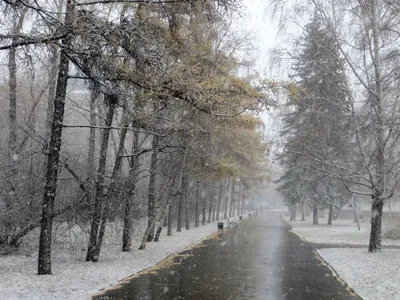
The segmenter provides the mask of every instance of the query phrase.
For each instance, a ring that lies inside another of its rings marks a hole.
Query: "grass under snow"
[[[121,252],[121,246],[122,227],[118,224],[110,223],[107,230],[103,247],[100,254],[100,259],[98,263],[85,262],[88,234],[87,229],[76,226],[67,229],[64,223],[55,230],[53,242],[52,270],[54,275],[37,276],[37,251],[32,250],[37,248],[38,234],[34,232],[26,238],[18,255],[0,256],[0,283],[1,299],[13,300],[22,299],[38,300],[57,299],[87,299],[101,289],[112,286],[118,281],[156,264],[170,255],[198,242],[217,231],[216,222],[188,230],[183,229],[181,233],[174,232],[172,237],[166,236],[165,227],[158,243],[148,243],[145,250],[137,251],[145,228],[146,221],[137,223],[132,252]]]
[[[377,253],[368,253],[367,245],[369,241],[370,225],[368,221],[360,221],[361,231],[358,231],[357,224],[350,220],[341,219],[333,222],[332,226],[326,225],[328,219],[320,218],[318,226],[312,225],[312,219],[308,217],[305,222],[297,221],[289,223],[293,226],[292,231],[299,235],[306,240],[310,242],[317,243],[339,245],[365,245],[365,248],[341,248],[319,249],[317,251],[324,259],[354,291],[365,300],[377,300],[381,299],[390,300],[400,300],[400,249],[384,249]],[[384,238],[382,241],[383,246],[387,245],[400,246],[400,240],[392,240]],[[384,224],[382,229],[384,234],[391,227],[387,224]],[[287,215],[284,219],[289,220]]]

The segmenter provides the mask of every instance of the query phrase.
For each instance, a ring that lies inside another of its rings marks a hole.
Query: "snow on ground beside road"
[[[86,252],[70,242],[73,235],[73,242],[79,241],[84,248],[87,244],[87,235],[82,237],[82,233],[77,229],[71,234],[71,229],[57,235],[54,245],[57,249],[53,256],[53,275],[37,276],[37,253],[22,255],[13,255],[0,257],[0,298],[9,300],[26,299],[34,300],[61,299],[87,299],[101,289],[113,285],[118,281],[156,264],[168,256],[198,242],[217,231],[216,221],[209,224],[188,230],[183,229],[181,233],[173,232],[173,237],[166,237],[164,230],[158,243],[148,243],[145,250],[138,251],[141,234],[137,233],[131,252],[122,252],[120,242],[121,236],[120,231],[115,228],[119,226],[108,226],[107,238],[98,263],[84,262]]]
[[[333,249],[321,249],[317,251],[335,270],[341,278],[365,300],[375,300],[379,299],[396,300],[400,300],[400,250],[396,249],[385,249],[378,253],[368,253],[366,249],[335,248]]]
[[[334,220],[331,226],[326,225],[327,223],[327,218],[319,218],[319,226],[312,225],[312,218],[307,216],[306,221],[295,221],[289,222],[290,216],[285,216],[285,220],[292,226],[292,231],[299,235],[309,242],[317,243],[334,244],[368,245],[369,240],[370,226],[369,221],[360,221],[361,231],[358,231],[357,224],[353,222],[353,220],[342,219]],[[400,246],[400,240],[382,239],[382,245],[389,245]],[[383,225],[383,229],[384,231],[387,225]]]

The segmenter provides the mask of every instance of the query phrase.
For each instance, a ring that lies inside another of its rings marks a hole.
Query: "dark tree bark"
[[[99,258],[102,244],[103,240],[111,204],[111,196],[109,191],[113,191],[115,187],[115,183],[121,168],[122,158],[127,131],[129,124],[130,123],[126,122],[123,129],[121,131],[119,145],[117,151],[113,170],[107,194],[105,194],[105,202],[101,220],[101,223],[98,237],[94,251],[92,261],[97,262]]]
[[[51,65],[49,75],[50,80],[47,98],[46,122],[46,143],[49,143],[50,139],[52,124],[53,115],[54,109],[54,101],[57,81],[56,80],[56,76],[53,76],[53,74],[56,74],[58,66],[58,61],[59,59],[58,54],[58,50],[57,46],[51,44],[50,49],[50,61]]]
[[[211,221],[214,222],[216,219],[216,209],[218,208],[216,208],[218,201],[216,198],[218,196],[214,196],[213,200],[212,211],[212,217]],[[216,191],[217,187],[218,186],[214,186],[215,192],[218,192]]]
[[[297,215],[297,202],[295,201],[293,201],[293,208],[292,206],[293,214],[293,221],[296,221]]]
[[[304,212],[305,208],[305,204],[304,199],[301,203],[301,210],[302,214],[301,221],[305,221],[305,210]]]
[[[157,219],[153,221],[154,223],[149,226],[148,227],[143,237],[142,242],[138,250],[142,250],[145,249],[146,245],[147,237],[148,234],[150,229],[155,227],[155,225],[156,221],[160,223],[159,224],[155,237],[154,241],[158,241],[162,230],[163,224],[163,219],[166,217],[169,206],[173,195],[171,191],[167,199],[163,200],[161,204],[161,210],[159,215]]]
[[[172,236],[172,224],[173,220],[172,211],[173,207],[172,203],[171,203],[168,210],[168,223],[167,232],[167,236]]]
[[[95,197],[94,210],[91,222],[91,229],[86,259],[86,261],[91,261],[96,260],[95,253],[95,249],[98,239],[98,235],[102,217],[102,211],[104,207],[104,200],[105,196],[104,191],[105,174],[107,157],[107,153],[108,145],[110,134],[111,129],[109,128],[112,124],[112,122],[117,101],[117,95],[106,95],[105,100],[109,107],[106,117],[105,124],[106,128],[104,130],[103,128],[100,150],[96,185],[95,190]]]
[[[94,157],[95,152],[96,134],[96,128],[92,127],[89,130],[89,144],[88,148],[87,167],[87,177],[91,183],[94,182],[95,172],[95,155]],[[90,101],[89,105],[90,113],[89,121],[91,126],[96,126],[96,114],[95,110],[96,106],[96,101],[98,97],[99,93],[98,87],[96,84],[92,84],[91,88]]]
[[[332,225],[333,215],[333,204],[329,204],[329,210],[328,217],[328,221],[327,225]]]
[[[229,195],[230,183],[230,179],[229,177],[228,182],[225,195],[224,212],[224,219],[227,219],[228,211],[228,205]]]
[[[139,167],[139,156],[134,156],[130,158],[129,167],[129,181],[131,186],[127,195],[125,199],[124,222],[123,235],[123,242],[122,251],[131,251],[132,239],[133,224],[132,213],[132,208],[134,200],[136,184],[136,174]],[[139,138],[139,133],[135,131],[132,143],[131,152],[136,154],[138,150]]]
[[[168,225],[168,217],[166,217],[163,222],[163,227],[167,227]]]
[[[243,194],[242,198],[241,211],[242,215],[243,214],[245,213],[246,203],[246,198]]]
[[[71,33],[61,41],[61,46],[60,61],[55,95],[52,128],[49,147],[44,197],[43,201],[42,210],[41,228],[39,244],[38,265],[38,275],[51,274],[51,246],[52,230],[54,207],[54,203],[57,185],[57,181],[59,158],[59,154],[61,146],[62,126],[64,115],[65,99],[66,95],[69,67],[69,61],[66,52],[69,48],[71,44],[72,38]],[[73,23],[74,5],[74,0],[67,0],[66,5],[65,28],[72,28]]]
[[[186,165],[186,159],[188,150],[186,148],[184,151],[184,157],[182,161],[180,179],[179,178],[178,189],[179,200],[178,209],[177,232],[181,232],[182,228],[182,221],[184,198],[185,196],[183,191],[184,187],[183,186],[186,180],[187,183],[186,173],[186,169],[185,171]]]
[[[155,192],[157,165],[158,153],[157,149],[158,145],[158,137],[153,135],[152,148],[153,149],[151,156],[151,160],[150,167],[151,171],[149,179],[148,194],[148,226],[150,226],[147,238],[147,242],[153,241],[154,237],[154,221],[156,217],[156,199]]]
[[[314,199],[313,210],[313,225],[317,225],[319,224],[318,219],[318,208],[317,203]]]
[[[241,205],[242,191],[242,184],[240,181],[239,186],[238,202],[237,211],[237,216],[241,215],[240,214]]]
[[[178,211],[177,222],[177,232],[181,232],[182,228],[182,220],[183,200],[183,196],[181,192],[179,195]]]
[[[96,105],[96,101],[99,94],[99,90],[97,84],[91,83],[91,90],[89,108],[90,112],[89,121],[91,126],[94,126],[89,129],[89,138],[87,160],[87,179],[90,184],[89,189],[88,204],[93,203],[95,194],[94,188],[95,184],[95,155],[96,133],[96,128],[93,127],[96,126],[96,111],[95,113]],[[89,215],[93,213],[92,211],[89,211]]]
[[[161,221],[157,229],[154,240],[156,242],[158,242],[162,231],[162,229],[164,226],[163,224],[166,222],[168,222],[168,215],[170,208],[170,204],[169,202],[165,210],[161,219]]]
[[[383,201],[378,193],[378,195],[373,196],[372,206],[371,223],[371,229],[369,247],[369,252],[376,252],[381,250],[381,231],[382,221]]]
[[[188,187],[189,189],[188,183],[189,185],[188,181],[187,172],[185,172],[185,173],[182,184],[183,186],[184,201],[185,209],[185,228],[186,230],[190,230],[190,223],[189,212],[188,193]]]
[[[354,205],[354,201],[352,201],[351,206],[352,206],[355,222],[356,222],[358,227],[358,231],[362,231],[361,230],[357,214],[356,209]]]
[[[146,230],[142,239],[142,241],[138,249],[138,250],[142,250],[145,249],[146,245],[146,244],[148,241],[148,237],[150,233],[152,230],[154,231],[156,221],[157,221],[155,217],[153,218],[151,218],[151,222],[148,226]],[[164,216],[165,211],[168,206],[168,201],[164,201],[161,211],[160,216],[158,221],[161,221],[163,216]],[[160,230],[160,234],[161,233],[162,225]]]
[[[16,162],[17,152],[17,79],[16,48],[14,47],[9,50],[9,59],[8,63],[9,73],[9,121],[8,154],[8,180],[7,193],[5,199],[6,212],[11,212],[16,202],[16,190],[17,178],[16,180],[17,170]],[[7,220],[4,225],[6,233],[4,239],[7,241],[12,234],[13,229],[12,222],[13,221]],[[16,42],[15,38],[12,42]],[[14,33],[16,30],[14,27]]]
[[[18,127],[17,116],[17,63],[16,58],[17,48],[12,46],[9,50],[8,68],[9,72],[9,80],[8,84],[9,88],[9,108],[8,113],[9,117],[8,121],[9,125],[8,148],[8,168],[7,181],[8,185],[6,188],[7,193],[4,200],[5,200],[6,213],[12,211],[15,207],[19,205],[17,193],[18,180],[17,176],[18,170],[18,166],[17,162],[19,153],[18,148],[18,135],[17,131]],[[5,236],[0,238],[0,245],[3,239],[7,244],[9,239],[12,239],[17,225],[14,218],[7,218],[4,225],[5,231]],[[24,8],[19,16],[16,11],[12,11],[13,15],[13,34],[18,35],[22,29],[24,17],[26,13],[26,8]],[[13,38],[11,43],[17,43],[17,38]]]
[[[233,177],[232,180],[231,195],[231,199],[229,213],[229,217],[233,217],[234,215],[234,207],[236,190],[236,177]]]
[[[206,223],[206,213],[207,199],[207,191],[208,193],[206,185],[207,184],[203,184],[204,196],[202,198],[202,225],[205,225]]]
[[[210,201],[209,205],[208,216],[207,223],[211,223],[212,210],[214,205],[214,190],[215,188],[212,184],[211,190]]]
[[[200,184],[198,180],[196,182],[196,196],[195,213],[195,227],[199,227],[199,209],[200,195],[199,194]]]
[[[293,200],[291,200],[292,204],[291,202],[291,211],[290,222],[293,221],[294,221],[294,211],[295,201]]]
[[[218,200],[217,207],[216,216],[216,220],[219,221],[220,217],[221,206],[222,200],[223,188],[223,184],[221,184],[219,188]]]

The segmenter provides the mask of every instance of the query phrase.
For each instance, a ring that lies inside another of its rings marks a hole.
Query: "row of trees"
[[[4,146],[1,150],[2,180],[0,246],[17,248],[25,235],[40,226],[38,274],[51,274],[51,251],[53,222],[73,221],[90,224],[86,261],[99,261],[107,225],[110,220],[123,222],[122,251],[131,251],[133,219],[146,212],[149,222],[139,249],[144,249],[147,242],[158,240],[164,224],[168,226],[168,235],[172,234],[173,219],[177,224],[177,231],[181,231],[184,223],[187,230],[193,221],[198,227],[200,214],[204,223],[241,212],[255,187],[265,180],[267,149],[263,141],[263,124],[254,113],[263,109],[268,103],[262,89],[252,86],[252,76],[240,77],[238,71],[242,63],[237,57],[243,49],[243,41],[230,32],[229,20],[239,3],[233,0],[205,1],[112,1],[91,1],[62,0],[53,2],[19,1],[5,1],[1,3],[6,25],[0,36],[2,44],[0,48],[8,61],[7,76],[3,80],[3,92],[8,94],[9,111],[2,119],[7,120],[1,136]]]
[[[399,143],[399,111],[398,107],[399,89],[398,65],[399,55],[399,4],[390,1],[370,0],[344,1],[323,1],[313,0],[311,8],[301,1],[293,1],[296,12],[300,9],[310,16],[309,24],[304,28],[304,34],[295,45],[293,58],[296,62],[293,68],[293,78],[287,89],[290,101],[284,118],[285,128],[282,132],[284,143],[284,150],[280,157],[286,171],[280,180],[280,189],[289,203],[309,201],[317,213],[317,207],[324,208],[329,207],[331,217],[333,206],[340,207],[351,200],[353,193],[372,197],[372,212],[369,251],[375,252],[381,249],[382,212],[385,201],[394,196],[398,191],[399,165],[398,155]]]

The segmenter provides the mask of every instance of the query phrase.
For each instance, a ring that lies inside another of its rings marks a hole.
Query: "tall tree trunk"
[[[235,201],[236,187],[236,177],[233,177],[232,179],[231,196],[230,208],[229,213],[229,217],[233,217],[234,215],[234,205]]]
[[[179,195],[178,211],[177,222],[177,232],[181,232],[182,226],[182,220],[183,200],[183,196],[181,192]]]
[[[16,161],[18,157],[17,154],[17,79],[16,48],[12,47],[9,51],[9,65],[8,63],[9,71],[9,124],[8,151],[8,172],[9,170],[7,193],[5,199],[6,212],[11,214],[16,197],[16,186],[17,181],[16,177],[17,173]],[[5,223],[6,234],[4,239],[7,241],[12,234],[13,229],[12,220],[7,220]],[[14,38],[12,42],[17,42]],[[14,33],[16,30],[14,27]]]
[[[94,262],[98,261],[103,240],[111,204],[111,198],[110,191],[114,191],[116,180],[121,168],[122,158],[127,131],[129,124],[130,123],[126,122],[123,127],[125,127],[121,131],[119,145],[116,154],[114,166],[107,194],[105,196],[105,202],[101,222],[99,233],[94,252],[92,260]]]
[[[96,128],[93,127],[96,126],[96,111],[95,113],[96,105],[96,99],[98,98],[99,92],[98,86],[92,82],[91,86],[91,90],[89,108],[90,112],[89,121],[91,126],[92,126],[89,130],[89,141],[87,159],[87,179],[90,184],[89,191],[89,195],[88,199],[89,207],[94,206],[92,205],[94,198],[95,174],[95,155],[96,133]],[[94,212],[89,212],[92,213]]]
[[[8,175],[7,181],[9,185],[6,189],[7,191],[5,198],[6,213],[11,213],[14,207],[20,205],[17,201],[17,187],[18,183],[17,174],[18,167],[17,162],[19,158],[17,130],[18,126],[17,117],[17,68],[16,55],[17,47],[11,47],[9,51],[8,69],[9,69],[9,108],[8,112],[9,116],[8,158]],[[27,9],[25,7],[19,17],[16,11],[10,12],[13,13],[13,34],[18,35],[22,29],[24,17]],[[5,223],[5,230],[6,232],[4,240],[8,241],[12,235],[16,225],[14,220],[8,218]],[[11,43],[16,43],[18,38],[13,38]],[[2,238],[0,237],[0,243]]]
[[[290,221],[295,221],[295,201],[296,200],[292,199],[291,208],[291,212]]]
[[[243,214],[245,213],[246,203],[246,198],[244,195],[242,198],[241,213]]]
[[[168,225],[168,217],[166,217],[163,222],[163,227],[167,227]]]
[[[214,205],[214,192],[215,188],[214,185],[212,185],[211,190],[210,201],[209,205],[208,216],[207,223],[211,223],[212,210]]]
[[[173,197],[173,192],[172,192],[168,195],[167,199],[160,200],[159,203],[161,200],[161,209],[158,218],[153,220],[153,223],[148,226],[146,231],[142,239],[141,245],[140,246],[138,250],[144,250],[146,246],[146,242],[148,238],[148,235],[151,229],[155,227],[155,223],[159,221],[159,225],[157,231],[156,237],[153,241],[158,241],[160,236],[163,225],[163,220],[166,216],[166,214],[170,205],[172,197]]]
[[[294,202],[293,212],[294,211],[293,221],[296,221],[297,215],[297,202]]]
[[[301,203],[301,207],[302,213],[301,221],[305,221],[305,202],[304,199]]]
[[[154,240],[155,242],[159,241],[160,235],[164,226],[163,224],[165,220],[168,222],[168,216],[170,209],[171,203],[170,200],[167,206],[162,215],[161,220],[157,229],[156,234]]]
[[[164,201],[163,201],[161,210],[160,215],[158,219],[154,218],[151,219],[152,223],[150,224],[148,224],[148,226],[146,230],[142,239],[142,241],[138,249],[138,250],[142,250],[145,249],[146,245],[146,242],[148,242],[148,237],[150,233],[151,230],[154,230],[156,221],[161,221],[160,223],[161,223],[159,227],[160,228],[160,232],[161,234],[162,225],[162,219],[164,215],[169,203],[169,199]]]
[[[183,202],[184,203],[183,199],[184,197],[183,186],[184,182],[186,185],[185,180],[187,183],[187,177],[185,169],[186,165],[186,159],[188,151],[187,147],[186,149],[185,147],[184,153],[184,157],[182,161],[181,169],[181,173],[178,185],[178,191],[179,199],[177,227],[177,232],[181,232],[182,226]]]
[[[329,210],[328,217],[328,221],[327,225],[332,225],[333,213],[333,204],[329,204]]]
[[[339,218],[342,207],[343,206],[339,206],[338,210],[334,218],[336,220]]]
[[[375,195],[373,197],[372,207],[371,210],[372,210],[371,219],[371,229],[369,247],[369,252],[376,252],[381,250],[381,235],[382,221],[383,201],[379,196]]]
[[[242,184],[240,181],[239,186],[239,190],[238,201],[237,212],[237,216],[241,215],[240,214],[241,205],[242,191]]]
[[[361,231],[359,222],[356,210],[354,203],[354,193],[353,195],[351,205],[351,206],[353,210],[355,222],[356,222],[358,227],[358,231]]]
[[[188,187],[189,189],[188,183],[189,185],[188,181],[187,172],[185,172],[183,183],[183,189],[185,209],[185,228],[186,230],[190,230],[190,223],[189,212],[188,193]]]
[[[52,127],[48,157],[44,197],[43,201],[42,210],[41,228],[39,244],[38,265],[38,275],[51,274],[51,244],[54,204],[57,184],[57,180],[59,159],[59,154],[61,146],[62,126],[64,114],[65,101],[69,68],[69,61],[66,52],[70,47],[73,35],[69,34],[61,41],[61,46],[60,61],[55,96],[54,105],[54,109]],[[67,0],[66,6],[65,27],[71,29],[73,24],[74,4],[74,0]]]
[[[168,210],[168,223],[167,232],[167,236],[172,236],[172,223],[173,219],[172,212],[172,203],[171,203]]]
[[[92,182],[94,181],[95,173],[95,154],[96,132],[96,128],[93,127],[96,126],[96,111],[95,113],[96,105],[96,101],[98,97],[99,93],[98,87],[96,84],[92,84],[91,88],[90,101],[89,105],[90,113],[89,121],[91,126],[94,126],[89,129],[89,141],[87,161],[87,178]]]
[[[133,224],[132,213],[132,208],[134,200],[136,184],[136,174],[139,167],[139,156],[134,156],[130,158],[129,167],[129,181],[131,185],[128,193],[125,199],[124,221],[123,236],[123,242],[122,251],[131,251],[132,239]],[[139,136],[139,132],[134,132],[134,136],[132,142],[131,153],[138,153]]]
[[[372,89],[372,95],[374,108],[377,114],[377,120],[375,140],[376,140],[376,178],[378,178],[374,190],[374,194],[372,197],[372,211],[371,226],[369,248],[369,252],[376,252],[381,250],[381,234],[382,226],[383,194],[385,190],[385,183],[384,181],[386,169],[385,148],[387,144],[385,137],[386,131],[388,130],[384,115],[383,106],[382,75],[381,48],[380,40],[381,30],[378,23],[379,17],[378,1],[369,1],[370,6],[363,7],[366,11],[364,17],[370,17],[371,22],[370,27],[366,28],[365,31],[371,34],[371,58],[373,62],[372,65],[374,69],[374,81]]]
[[[212,217],[211,221],[214,222],[216,219],[216,209],[218,208],[216,208],[218,200],[216,200],[217,195],[216,197],[215,195],[213,199],[212,212]],[[214,187],[215,191],[216,193],[217,191],[217,186]]]
[[[56,76],[52,76],[57,72],[59,58],[58,53],[58,49],[56,45],[51,45],[50,48],[50,65],[51,63],[49,75],[50,80],[47,98],[46,122],[45,136],[46,143],[49,143],[51,134],[53,114],[54,110],[54,101],[57,81]]]
[[[208,185],[204,184],[203,185],[203,189],[205,192],[203,197],[202,198],[202,225],[205,225],[206,223],[206,214],[207,198],[207,193],[208,195],[206,188],[207,188],[206,186]]]
[[[313,225],[317,225],[319,224],[318,219],[318,208],[317,203],[314,199],[313,210]]]
[[[220,217],[221,205],[222,201],[223,189],[223,184],[220,184],[218,198],[217,208],[216,215],[216,220],[219,221]]]
[[[99,230],[101,223],[102,215],[102,211],[104,208],[104,199],[105,193],[104,188],[106,166],[108,145],[110,134],[112,122],[117,101],[118,100],[116,95],[106,95],[105,100],[109,107],[106,117],[105,124],[105,129],[103,129],[101,143],[98,166],[97,179],[95,190],[95,197],[94,210],[91,222],[91,229],[86,259],[88,261],[96,260],[95,256],[95,249],[98,239],[99,235]]]
[[[158,137],[153,135],[152,147],[153,151],[151,155],[151,160],[150,167],[151,171],[149,180],[148,193],[148,226],[150,226],[147,238],[147,242],[153,241],[154,235],[154,221],[156,217],[156,202],[155,191],[156,179],[157,165],[157,161],[158,151],[156,150],[158,146]]]
[[[230,186],[230,179],[229,177],[228,182],[225,194],[224,212],[224,219],[227,219],[228,209],[229,192]]]
[[[199,207],[200,197],[199,192],[200,186],[198,179],[196,182],[196,196],[195,213],[195,227],[199,227]]]

